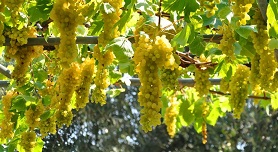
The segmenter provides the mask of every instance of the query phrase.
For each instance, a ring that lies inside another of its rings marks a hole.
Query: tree
[[[3,144],[2,150],[12,151],[16,149],[20,151],[40,151],[43,146],[43,138],[49,134],[55,134],[59,128],[70,126],[75,113],[83,109],[90,100],[95,106],[105,105],[107,100],[106,95],[114,97],[125,91],[122,85],[134,85],[138,79],[129,79],[128,76],[141,79],[138,97],[140,108],[140,128],[147,133],[162,123],[166,125],[166,129],[170,137],[175,137],[176,132],[180,130],[185,126],[193,126],[197,133],[202,133],[202,141],[204,145],[208,141],[207,131],[208,125],[215,126],[219,117],[223,117],[232,112],[235,119],[240,119],[246,105],[261,107],[270,110],[278,108],[277,95],[278,78],[276,57],[277,47],[278,8],[276,0],[254,2],[254,0],[244,1],[231,0],[214,1],[192,0],[163,1],[107,0],[100,1],[78,0],[48,0],[18,1],[2,0],[0,6],[1,16],[1,44],[5,60],[14,63],[10,72],[2,65],[0,72],[10,80],[4,81],[2,85],[9,84],[1,103],[1,114],[0,137]],[[254,99],[254,102],[246,102],[248,98]],[[195,86],[190,88],[182,85]]]

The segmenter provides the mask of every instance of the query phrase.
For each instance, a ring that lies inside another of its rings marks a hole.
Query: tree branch
[[[10,70],[9,70],[4,66],[1,64],[0,65],[0,73],[9,78],[11,78],[11,74]]]
[[[269,97],[263,96],[259,96],[249,95],[248,98],[257,99],[267,100],[271,100],[271,98]],[[208,91],[213,94],[226,95],[232,95],[229,93],[225,93],[220,91],[216,91],[210,90]]]

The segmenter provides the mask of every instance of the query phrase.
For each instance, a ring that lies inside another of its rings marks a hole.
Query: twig
[[[159,3],[159,8],[158,13],[159,17],[158,24],[159,30],[160,28],[161,20],[161,16],[162,2],[164,0],[160,0]]]
[[[256,99],[271,100],[271,98],[269,97],[263,96],[259,96],[249,95],[248,98]],[[232,95],[230,93],[226,93],[219,91],[209,90],[209,92],[213,94],[226,95]]]
[[[190,52],[183,53],[178,51],[176,51],[176,55],[177,53],[180,57],[181,64],[179,65],[184,68],[185,68],[192,64],[194,64],[197,68],[201,68],[201,66],[204,67],[210,68],[214,68],[214,66],[215,66],[219,63],[205,62],[200,62],[196,60],[191,57],[190,56]]]

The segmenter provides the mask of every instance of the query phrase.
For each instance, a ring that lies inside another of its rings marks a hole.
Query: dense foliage
[[[43,138],[50,133],[55,134],[59,128],[71,125],[74,115],[73,111],[83,109],[89,101],[100,106],[106,105],[106,94],[114,97],[125,90],[121,85],[130,85],[129,76],[138,77],[140,81],[138,100],[141,107],[140,118],[141,129],[148,133],[162,123],[166,124],[168,133],[172,137],[184,126],[193,126],[197,133],[202,133],[204,145],[209,139],[208,125],[214,126],[219,118],[231,113],[235,119],[240,119],[248,98],[254,98],[256,102],[248,104],[265,108],[267,111],[278,108],[278,82],[277,57],[276,53],[278,48],[278,1],[230,0],[207,1],[195,0],[155,0],[151,1],[143,0],[98,0],[94,1],[86,0],[1,0],[0,11],[0,29],[1,35],[0,42],[5,60],[11,63],[9,67],[12,72],[9,86],[1,102],[0,138],[3,145],[2,150],[12,151],[16,149],[20,151],[40,151],[43,146]],[[46,41],[52,37],[60,37],[60,44],[52,47],[37,45],[32,46],[28,45],[28,38],[44,37]],[[98,44],[76,44],[76,36],[98,36]],[[178,83],[178,78],[193,78],[195,82],[194,88],[189,88]],[[221,86],[212,86],[209,78],[221,78]],[[113,86],[112,90],[107,88]]]

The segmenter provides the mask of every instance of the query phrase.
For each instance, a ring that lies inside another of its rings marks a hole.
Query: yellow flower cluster
[[[262,93],[262,91],[260,85],[261,82],[259,81],[260,79],[260,55],[257,53],[256,53],[251,60],[251,70],[249,82],[250,82],[252,88],[252,92],[254,95],[258,95]],[[259,100],[254,100],[254,102],[257,101]],[[271,86],[275,86],[277,85],[273,85]]]
[[[220,0],[198,0],[200,4],[201,10],[202,11],[206,11],[206,16],[209,18],[215,15],[215,13],[218,9],[216,5],[216,4],[220,3]]]
[[[202,143],[205,144],[207,143],[207,126],[205,122],[203,122],[202,125],[202,132],[203,138],[202,139]]]
[[[9,9],[11,14],[11,22],[13,23],[14,27],[16,27],[20,24],[19,19],[20,21],[20,10],[21,12],[23,7],[22,6],[25,1],[26,0],[5,0],[4,2]]]
[[[239,119],[241,114],[244,109],[246,101],[248,94],[248,83],[250,74],[250,70],[247,66],[239,64],[237,67],[237,69],[234,75],[233,75],[229,84],[231,96],[230,99],[230,105],[233,110],[234,117]]]
[[[89,101],[89,94],[91,83],[93,78],[94,70],[94,66],[95,62],[93,58],[86,58],[84,62],[81,65],[81,70],[80,83],[77,87],[76,92],[76,101],[75,105],[77,109],[85,107],[86,105]]]
[[[20,46],[27,43],[27,38],[30,37],[36,37],[36,31],[34,27],[25,27],[20,30],[15,29],[17,28],[12,28],[11,30],[6,33],[11,39],[10,44],[11,42],[11,47],[8,47],[5,53],[5,57],[7,61],[11,58],[15,59],[16,62],[15,67],[12,73],[12,78],[16,80],[17,85],[20,86],[24,85],[26,81],[26,77],[25,76],[29,66],[33,59],[37,57],[42,54],[43,50],[43,46],[34,46],[18,47]]]
[[[25,151],[26,152],[33,152],[33,150],[36,145],[36,133],[33,131],[28,131],[26,132],[22,132],[21,135],[20,146],[22,146]]]
[[[172,96],[170,98],[170,105],[171,106],[167,107],[165,115],[165,123],[167,127],[167,131],[171,138],[173,138],[176,132],[176,124],[177,120],[176,118],[179,112],[179,104],[176,97]]]
[[[199,66],[201,67],[196,67],[195,72],[195,84],[194,86],[195,88],[198,93],[199,97],[203,97],[203,96],[208,94],[209,92],[210,87],[212,86],[209,80],[210,75],[209,74],[208,68],[204,66]],[[211,59],[205,57],[203,53],[199,58],[200,62],[207,62]]]
[[[54,85],[55,83],[50,79],[46,79],[43,81],[45,84],[45,88],[41,90],[39,90],[40,95],[44,96],[47,95],[52,95],[54,91]]]
[[[88,5],[84,4],[84,0],[56,0],[54,4],[53,8],[50,13],[50,18],[54,20],[53,21],[55,25],[58,29],[60,33],[60,43],[57,56],[60,58],[60,64],[64,67],[69,67],[72,62],[74,61],[78,54],[78,52],[76,44],[76,32],[75,34],[78,25],[82,24],[85,22],[85,18],[84,13],[85,15],[88,8]]]
[[[246,25],[247,20],[250,20],[250,16],[248,14],[249,11],[252,6],[252,4],[256,1],[254,0],[231,0],[232,4],[233,2],[232,10],[234,14],[234,16],[239,17],[240,21],[239,19],[238,25]]]
[[[96,45],[94,48],[94,58],[98,60],[97,70],[96,75],[94,79],[95,87],[92,94],[92,102],[99,103],[102,105],[106,104],[106,94],[105,90],[109,85],[110,83],[108,77],[108,70],[105,68],[113,62],[114,56],[114,55],[111,49],[103,54],[100,51],[99,47]]]
[[[119,33],[117,25],[115,28],[114,26],[120,19],[122,12],[121,8],[123,7],[123,0],[103,0],[103,3],[108,3],[112,6],[114,11],[110,13],[105,13],[107,12],[102,11],[103,20],[104,24],[103,30],[99,37],[98,42],[98,44],[102,45],[103,47],[113,39],[119,36],[121,34]]]
[[[43,105],[41,100],[37,103],[36,107],[32,107],[31,105],[29,109],[25,111],[26,122],[31,130],[39,126],[40,121],[40,117],[41,115],[44,111],[45,110],[44,105]]]
[[[58,127],[61,127],[63,124],[70,125],[73,115],[71,109],[72,111],[71,103],[71,99],[74,92],[79,83],[80,69],[79,64],[75,62],[71,64],[69,68],[64,68],[59,77],[55,86],[55,93],[52,98],[51,101],[51,107],[57,109],[55,113],[55,115],[57,122]]]
[[[203,100],[202,109],[202,114],[203,120],[206,120],[207,115],[208,117],[209,111],[209,106],[206,100]],[[203,136],[202,140],[203,144],[206,144],[207,140],[207,126],[205,121],[203,121],[202,126],[202,136]]]
[[[11,121],[13,114],[10,110],[12,103],[12,98],[14,98],[17,94],[16,92],[12,91],[8,91],[5,96],[2,97],[2,109],[4,116],[4,117],[0,125],[0,139],[5,139],[12,138],[14,135],[13,131],[14,125],[13,121],[12,123]]]
[[[223,36],[218,47],[222,52],[222,53],[226,55],[225,61],[226,60],[228,62],[233,62],[231,61],[235,60],[234,49],[234,44],[236,41],[234,36],[234,32],[231,27],[231,25],[229,25],[223,24],[220,28],[220,34],[223,34]]]
[[[178,79],[181,74],[181,72],[182,68],[180,67],[174,69],[173,70],[171,69],[162,69],[161,74],[161,80],[164,88],[168,89],[169,90],[177,90],[179,86]]]
[[[39,126],[41,137],[41,138],[45,138],[43,137],[47,136],[48,133],[55,134],[56,132],[56,118],[55,116],[51,116],[51,117],[45,120],[40,121]]]
[[[103,10],[102,12],[104,24],[103,30],[98,39],[98,43],[94,48],[94,57],[97,61],[98,64],[97,67],[96,75],[94,79],[95,85],[95,87],[92,94],[92,102],[99,103],[102,105],[106,104],[106,93],[105,89],[109,86],[110,83],[108,79],[108,74],[107,66],[111,64],[113,62],[114,58],[113,50],[109,49],[104,53],[101,52],[100,47],[104,48],[109,42],[120,35],[120,33],[117,26],[115,28],[114,25],[120,20],[120,16],[122,13],[121,7],[123,7],[123,0],[103,0],[104,3],[108,3],[113,7],[114,11],[110,13],[103,12],[105,11]]]
[[[158,73],[159,69],[174,69],[178,67],[178,65],[175,61],[175,57],[173,55],[173,49],[170,44],[165,35],[161,36],[157,36],[154,40],[150,39],[147,35],[140,35],[137,48],[136,48],[133,59],[136,65],[136,71],[138,74],[141,84],[140,91],[138,95],[138,99],[140,106],[145,107],[141,111],[141,118],[140,122],[142,126],[142,129],[146,132],[152,130],[152,126],[156,126],[160,124],[161,113],[159,113],[162,106],[160,99],[161,94],[162,84]]]
[[[220,81],[220,91],[225,93],[228,92],[229,92],[229,81],[225,80],[225,78],[221,78],[223,79]]]
[[[259,81],[260,81],[261,88],[265,90],[269,90],[277,88],[277,86],[271,86],[272,84],[272,80],[273,80],[277,65],[276,60],[275,62],[274,50],[270,50],[268,46],[269,40],[267,26],[264,22],[263,18],[260,12],[261,11],[256,11],[252,21],[252,24],[258,25],[257,26],[258,33],[252,32],[251,34],[252,40],[253,38],[254,47],[256,51],[260,57],[259,65],[260,77]]]
[[[134,37],[135,41],[134,45],[136,48],[139,40],[140,35],[140,31],[141,33],[142,31],[146,34],[152,39],[154,39],[156,35],[158,27],[155,22],[147,22],[145,18],[141,16],[140,17],[138,21],[137,20],[136,26],[134,32]]]

